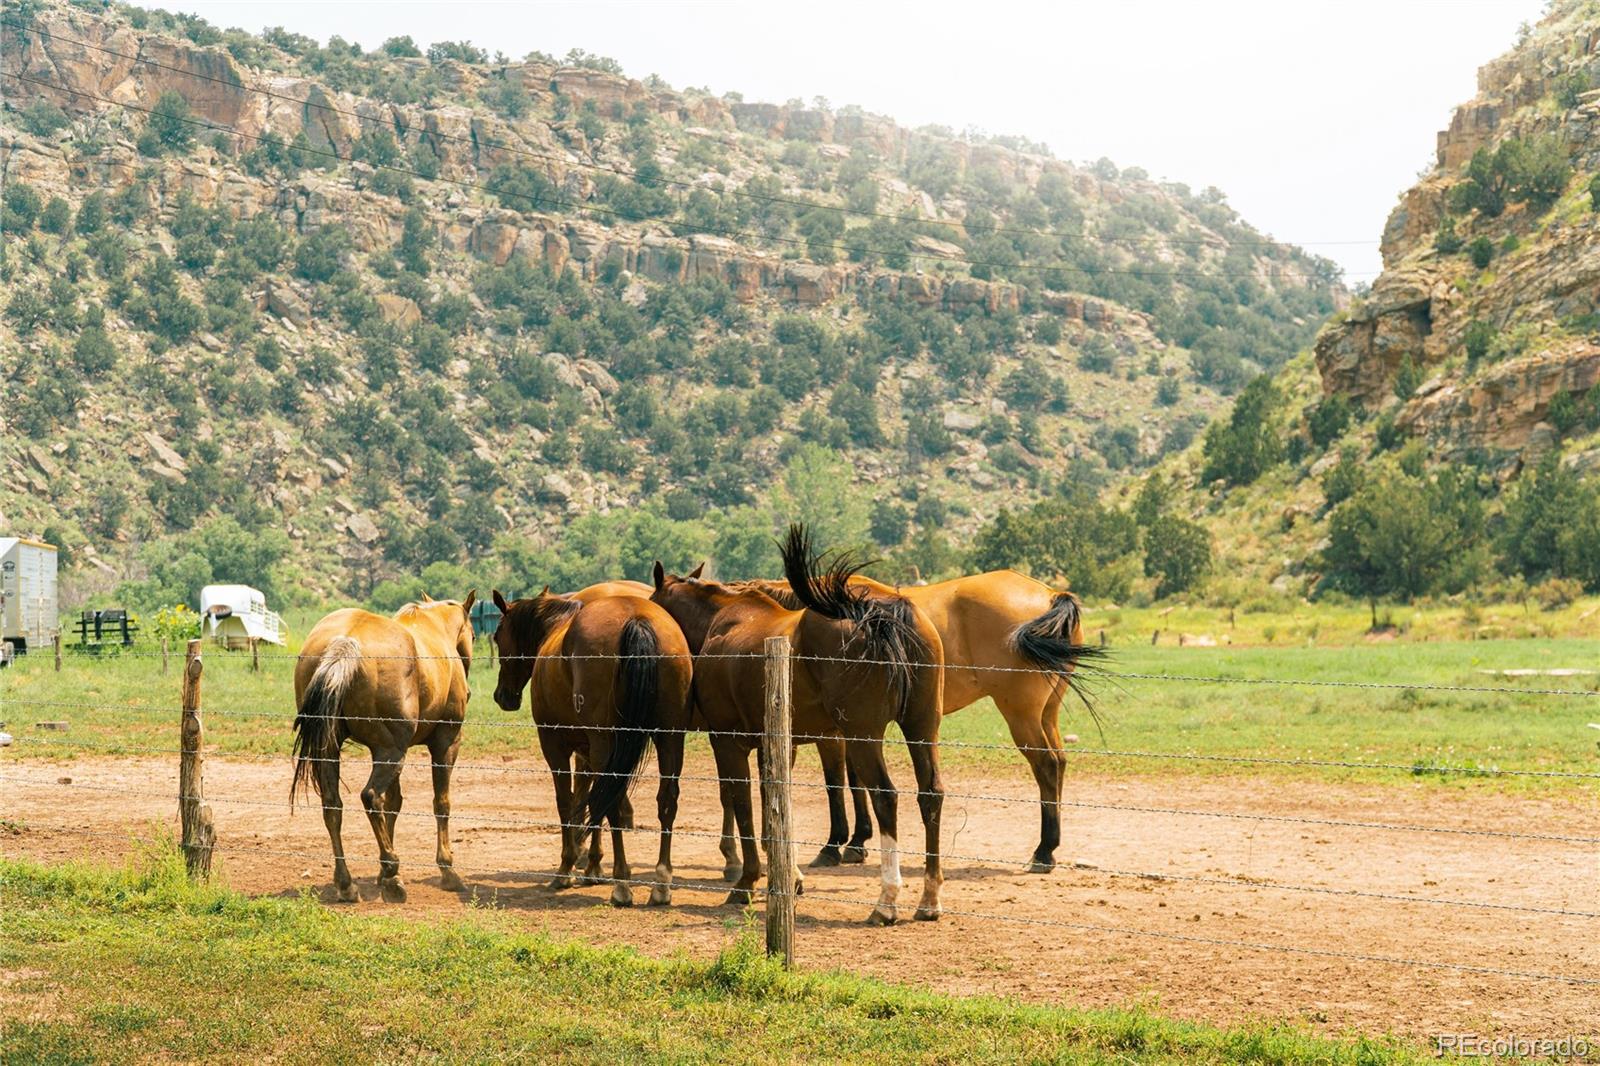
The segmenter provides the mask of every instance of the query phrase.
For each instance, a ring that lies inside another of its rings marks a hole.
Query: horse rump
[[[1053,596],[1050,607],[1041,615],[1016,627],[1008,638],[1012,649],[1025,660],[1058,677],[1089,707],[1093,711],[1093,692],[1085,683],[1084,673],[1093,671],[1108,655],[1106,649],[1081,643],[1081,607],[1076,597],[1070,592],[1059,592]]]
[[[295,736],[293,747],[295,766],[291,790],[291,803],[297,793],[313,790],[322,798],[321,782],[315,764],[321,761],[337,758],[340,745],[338,726],[343,698],[359,669],[361,654],[361,645],[354,637],[340,636],[329,641],[301,699],[293,725]]]
[[[813,552],[809,533],[802,523],[792,523],[781,549],[785,575],[794,598],[802,607],[831,619],[853,622],[852,642],[861,641],[862,658],[889,669],[891,685],[902,716],[914,686],[914,671],[932,658],[932,649],[917,627],[915,607],[903,596],[877,594],[850,583],[850,579],[870,562],[849,551],[836,552],[829,560]]]
[[[633,617],[622,626],[618,643],[619,658],[614,688],[617,731],[605,765],[589,793],[586,827],[596,828],[613,810],[630,785],[647,752],[652,733],[658,726],[658,697],[661,656],[659,640],[653,626],[645,618]]]

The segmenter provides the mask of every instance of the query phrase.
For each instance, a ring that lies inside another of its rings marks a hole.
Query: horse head
[[[702,578],[705,563],[701,563],[686,575],[680,576],[666,572],[659,559],[653,566],[654,591],[650,597],[651,601],[664,608],[678,623],[689,645],[692,654],[699,654],[708,632],[712,619],[720,609],[719,599],[729,591],[723,585]]]
[[[547,585],[536,597],[517,599],[508,603],[499,590],[493,590],[493,601],[502,613],[493,637],[501,664],[494,694],[495,703],[507,712],[520,709],[522,692],[531,678],[539,649],[556,624],[581,608],[581,603],[569,597],[552,594]]]

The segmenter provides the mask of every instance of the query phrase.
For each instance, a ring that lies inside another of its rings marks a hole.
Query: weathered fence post
[[[53,635],[54,665],[55,672],[60,672],[62,668],[62,635],[58,632]]]
[[[200,639],[187,641],[185,670],[183,675],[179,789],[182,847],[190,877],[204,877],[209,875],[215,836],[211,810],[203,799],[202,753],[203,731],[200,717],[202,661]]]
[[[787,636],[768,637],[764,644],[766,699],[762,751],[766,779],[763,796],[768,865],[768,892],[766,900],[766,948],[768,955],[781,957],[786,968],[793,963],[796,870],[791,817],[790,768],[792,745],[791,669],[790,646]]]
[[[251,637],[249,641],[251,653],[251,662],[252,672],[259,673],[260,667],[259,638]]]
[[[169,670],[169,639],[164,636],[161,640],[161,655],[162,675],[166,676]]]

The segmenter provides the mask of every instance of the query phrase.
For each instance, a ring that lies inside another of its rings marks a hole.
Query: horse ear
[[[665,572],[662,564],[659,560],[655,560],[653,568],[653,577],[655,587],[659,590],[665,585]]]
[[[433,601],[432,597],[428,593],[424,592],[421,595],[421,603],[432,603]]]
[[[470,614],[471,609],[476,601],[476,594],[475,589],[470,590],[462,604],[464,613]]]
[[[703,562],[696,567],[686,576],[691,579],[699,579],[701,576],[707,563]]]
[[[547,583],[543,588],[539,596],[550,596],[550,589]]]
[[[492,598],[495,605],[504,614],[508,609],[508,605],[502,594],[497,588],[492,591]]]

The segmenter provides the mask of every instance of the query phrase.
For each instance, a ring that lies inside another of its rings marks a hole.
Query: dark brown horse
[[[656,563],[654,599],[675,617],[696,654],[696,704],[711,737],[725,809],[732,809],[741,839],[742,875],[729,896],[729,903],[747,903],[760,873],[749,786],[749,754],[764,726],[765,688],[763,646],[769,636],[788,636],[796,658],[793,671],[793,729],[796,735],[841,735],[850,765],[869,792],[881,828],[882,888],[868,922],[893,924],[901,885],[896,794],[882,751],[887,724],[897,722],[907,740],[915,772],[926,842],[924,890],[915,917],[931,921],[940,915],[939,828],[943,794],[937,747],[943,679],[941,646],[936,628],[904,597],[873,595],[848,583],[860,565],[843,555],[824,565],[812,552],[804,528],[792,525],[782,550],[786,575],[802,608],[790,611],[759,590],[737,591],[712,582],[669,575]]]
[[[472,641],[469,613],[476,596],[470,592],[464,602],[444,601],[405,605],[392,619],[357,609],[338,610],[322,619],[308,635],[295,667],[295,769],[293,790],[309,786],[319,797],[335,857],[334,880],[337,900],[352,903],[357,897],[344,854],[341,836],[340,749],[347,738],[370,748],[373,766],[361,796],[376,838],[380,856],[380,894],[385,901],[403,902],[406,897],[393,844],[394,826],[401,807],[400,775],[408,748],[426,744],[431,758],[437,838],[437,860],[444,888],[457,891],[464,887],[454,867],[448,830],[450,781],[467,704]]]
[[[1061,835],[1059,808],[1066,757],[1059,726],[1059,709],[1066,693],[1075,689],[1088,701],[1081,685],[1084,672],[1105,656],[1103,649],[1083,643],[1080,607],[1076,597],[1011,570],[998,570],[922,586],[893,587],[857,574],[851,583],[881,594],[900,594],[917,606],[940,632],[945,658],[944,714],[950,714],[990,696],[1008,726],[1012,738],[1033,771],[1040,795],[1041,838],[1027,866],[1030,873],[1053,870]],[[862,789],[854,788],[855,831],[839,856],[825,849],[817,864],[864,861],[864,843],[872,837],[871,813]],[[818,742],[825,778],[831,779],[845,759],[839,742]],[[791,608],[800,605],[786,581],[748,582]],[[726,852],[734,829],[725,813],[723,832]]]
[[[495,702],[505,710],[516,710],[531,680],[531,708],[542,752],[551,770],[562,827],[561,867],[551,887],[570,887],[583,836],[606,819],[613,830],[613,905],[629,906],[633,900],[623,837],[634,825],[628,789],[652,737],[656,742],[660,779],[657,800],[661,830],[659,857],[648,902],[666,905],[672,897],[671,835],[676,816],[686,731],[689,727],[692,665],[688,646],[676,622],[661,607],[637,595],[555,596],[546,590],[538,596],[509,603],[495,590],[494,601],[503,613],[494,637],[501,660]],[[589,849],[583,883],[599,883],[601,856],[598,846]]]

